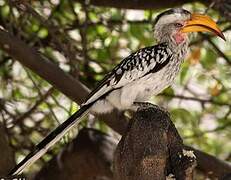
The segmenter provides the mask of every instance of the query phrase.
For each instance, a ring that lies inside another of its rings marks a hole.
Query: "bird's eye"
[[[175,27],[179,27],[177,28],[184,26],[180,23],[174,23]]]

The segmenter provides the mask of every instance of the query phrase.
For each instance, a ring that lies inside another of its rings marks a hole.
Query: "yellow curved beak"
[[[191,19],[187,21],[185,25],[184,26],[181,31],[185,33],[192,32],[211,32],[222,38],[224,40],[226,40],[225,37],[222,32],[219,28],[217,24],[208,16],[200,14],[192,14]]]

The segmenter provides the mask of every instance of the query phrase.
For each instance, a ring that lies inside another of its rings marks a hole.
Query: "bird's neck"
[[[165,43],[167,45],[174,55],[175,56],[180,60],[183,61],[187,53],[188,49],[189,42],[188,38],[186,39],[184,39],[186,40],[178,44],[173,40],[171,39],[166,40],[163,42],[160,43]]]

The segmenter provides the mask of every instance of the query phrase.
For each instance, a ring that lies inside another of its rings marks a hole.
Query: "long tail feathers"
[[[21,173],[24,169],[28,167],[41,157],[41,156],[47,152],[50,147],[51,147],[65,135],[67,131],[68,131],[75,125],[80,122],[79,120],[86,114],[88,113],[90,106],[91,105],[84,105],[76,112],[64,122],[60,125],[54,130],[45,138],[35,147],[34,151],[30,152],[19,164],[14,167],[9,174],[10,175],[17,175]]]

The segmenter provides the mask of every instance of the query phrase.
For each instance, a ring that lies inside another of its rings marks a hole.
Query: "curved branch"
[[[90,2],[91,4],[96,6],[111,7],[117,8],[136,9],[154,9],[154,10],[162,8],[170,8],[182,5],[186,3],[197,2],[198,2],[198,0],[170,0],[172,1],[166,0],[157,1],[143,0],[131,0],[127,1],[119,0],[91,0]],[[199,2],[203,3],[207,5],[213,4],[214,5],[213,8],[219,11],[221,15],[225,17],[227,20],[231,21],[231,12],[230,14],[231,8],[231,4],[229,0],[199,0]],[[85,0],[77,0],[82,4],[84,4]]]
[[[22,64],[33,71],[51,84],[61,92],[74,101],[80,104],[84,101],[90,90],[80,82],[65,72],[55,64],[41,55],[38,51],[30,47],[21,40],[13,36],[8,32],[4,30],[0,29],[0,48],[7,52],[11,56],[16,59]],[[120,133],[123,133],[127,123],[126,119],[119,111],[115,111],[112,113],[104,115],[100,115],[99,117],[107,120],[106,123],[115,130]]]
[[[170,0],[172,1],[166,0],[159,1],[141,0],[131,0],[127,1],[121,0],[92,0],[89,2],[93,5],[107,7],[123,8],[130,9],[152,9],[167,8],[175,6],[182,5],[182,4],[197,1],[195,0]],[[84,4],[85,0],[77,0],[82,4]]]
[[[231,165],[213,156],[206,153],[193,148],[189,146],[186,147],[189,148],[193,150],[197,158],[197,169],[206,174],[210,177],[216,178],[223,179],[225,175],[229,174],[231,171]]]

